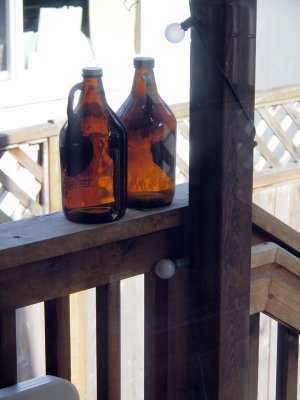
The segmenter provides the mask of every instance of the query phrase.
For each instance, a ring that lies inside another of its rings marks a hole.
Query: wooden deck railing
[[[169,282],[160,280],[153,271],[154,263],[161,258],[177,259],[185,255],[186,225],[188,208],[187,186],[178,187],[175,201],[171,206],[146,212],[129,210],[124,219],[116,223],[98,226],[84,226],[67,222],[61,213],[40,215],[60,208],[59,168],[57,135],[61,125],[49,123],[42,126],[0,133],[0,156],[8,156],[18,170],[27,169],[37,189],[33,195],[20,186],[0,166],[1,200],[9,193],[17,197],[20,205],[11,216],[0,211],[0,223],[23,216],[42,215],[31,219],[0,225],[0,383],[2,387],[15,382],[17,374],[16,349],[16,309],[39,302],[45,303],[46,361],[46,372],[67,378],[71,377],[69,294],[90,288],[96,288],[97,383],[99,398],[120,399],[120,280],[145,273],[145,391],[149,392],[158,386],[162,394],[170,393],[172,381],[183,387],[187,379],[181,371],[186,349],[186,301],[188,270],[179,271]],[[259,316],[262,312],[279,321],[277,359],[277,392],[281,399],[296,399],[297,381],[300,287],[299,258],[299,234],[258,207],[253,204],[253,248],[251,290],[251,328],[250,399],[257,399]],[[254,189],[289,180],[299,179],[299,162],[297,146],[297,130],[299,126],[299,88],[291,88],[280,96],[274,91],[272,101],[258,97],[257,110],[261,109],[271,115],[261,115],[258,123],[270,122],[273,134],[261,132],[256,160],[261,167],[263,158],[264,167],[255,172]],[[288,141],[288,158],[281,162],[282,148],[270,158],[270,140],[276,135],[278,124],[270,120],[282,118],[279,124],[281,132],[284,118],[289,121],[293,133],[287,129]],[[173,107],[178,119],[179,135],[183,141],[188,141],[188,125],[187,104]],[[179,181],[188,179],[188,166],[183,154],[179,152],[177,159]]]
[[[186,344],[186,297],[188,269],[178,271],[170,281],[163,281],[155,275],[154,264],[162,258],[177,259],[185,256],[188,204],[187,185],[179,185],[177,189],[174,203],[167,207],[146,211],[128,210],[124,219],[113,223],[98,225],[84,225],[72,223],[66,220],[61,212],[0,225],[0,383],[2,387],[15,383],[17,378],[15,311],[20,307],[39,302],[45,303],[46,361],[47,373],[67,378],[71,377],[69,298],[70,293],[96,287],[96,326],[97,382],[98,398],[120,399],[120,280],[140,274],[145,274],[145,362],[144,366],[145,388],[148,392],[158,385],[162,393],[168,393],[170,383],[182,379],[182,362]],[[292,395],[297,389],[298,336],[300,329],[300,259],[300,235],[254,205],[253,212],[253,240],[251,286],[251,329],[250,333],[251,353],[251,399],[257,399],[259,324],[259,313],[264,312],[280,322],[279,340],[282,357],[278,359],[278,375],[283,382],[288,382],[287,386],[279,386],[287,392],[287,399],[293,399]],[[263,243],[271,238],[273,242]]]

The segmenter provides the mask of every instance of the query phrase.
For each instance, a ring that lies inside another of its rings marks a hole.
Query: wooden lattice
[[[28,217],[34,215],[40,215],[44,213],[42,190],[44,181],[40,155],[43,144],[37,144],[23,144],[19,146],[2,150],[0,154],[0,183],[1,187],[0,198],[0,222],[6,222],[11,220],[15,220]]]
[[[259,146],[255,149],[254,156],[254,167],[255,171],[260,171],[270,168],[279,168],[285,166],[292,166],[300,163],[300,89],[291,88],[290,92],[286,89],[269,92],[269,98],[266,98],[266,93],[258,94],[256,105],[256,140]]]
[[[300,178],[300,93],[300,87],[290,87],[267,91],[257,92],[255,111],[256,141],[258,145],[254,148],[254,172],[257,179],[261,177],[265,183],[266,176],[270,173],[277,174],[279,179],[283,180],[288,177],[296,177]],[[177,179],[179,183],[188,179],[188,146],[189,134],[188,105],[186,104],[186,110],[184,114],[184,104],[180,109],[174,108],[175,113],[178,121],[177,150]]]

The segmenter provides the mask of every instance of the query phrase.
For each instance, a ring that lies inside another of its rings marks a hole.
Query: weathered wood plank
[[[254,245],[252,249],[251,274],[251,292],[250,313],[253,314],[259,312],[263,312],[294,329],[300,331],[300,259],[289,253],[273,243]]]
[[[24,143],[35,142],[40,140],[44,140],[46,138],[51,136],[55,136],[58,134],[59,128],[56,124],[48,123],[44,124],[19,129],[6,131],[0,131],[0,148],[4,148],[8,146]]]
[[[46,362],[46,374],[57,376],[71,381],[71,355],[70,332],[70,309],[69,296],[59,298],[52,300],[45,301],[45,340]]]
[[[261,234],[262,241],[272,241],[278,244],[286,249],[298,257],[300,257],[300,233],[290,227],[264,210],[260,207],[253,203],[252,208],[253,234]]]
[[[275,168],[264,170],[258,173],[254,174],[254,180],[253,189],[255,190],[269,186],[272,186],[280,184],[287,183],[291,181],[300,181],[300,167],[299,163],[294,165],[287,165],[283,167]]]
[[[125,216],[117,222],[97,225],[78,224],[66,220],[61,212],[0,225],[0,270],[5,268],[60,256],[66,254],[110,243],[132,238],[185,224],[186,220],[188,200],[188,185],[178,185],[176,189],[176,197],[170,206],[143,211],[128,209]]]
[[[16,317],[15,310],[14,310],[3,313],[0,313],[0,388],[12,385],[17,383],[17,357],[16,334]]]
[[[279,323],[278,327],[277,350],[276,396],[276,400],[297,400],[298,372],[299,337],[299,335]]]
[[[121,396],[121,348],[120,344],[121,338],[120,309],[120,282],[111,283],[96,288],[96,339],[97,347],[97,399],[101,400],[103,399],[120,400]]]
[[[291,99],[296,100],[300,99],[300,85],[290,85],[292,86],[283,87],[272,89],[256,91],[255,98],[255,106],[258,108],[273,106],[279,104],[283,104],[291,101]]]
[[[148,272],[152,269],[156,261],[161,258],[171,258],[183,250],[183,241],[181,230],[170,229],[118,242],[70,253],[63,256],[48,258],[45,253],[44,260],[7,269],[0,272],[0,311],[17,308],[42,301],[60,297],[86,289],[114,282]]]

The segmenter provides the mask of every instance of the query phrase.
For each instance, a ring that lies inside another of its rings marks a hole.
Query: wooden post
[[[57,299],[49,300],[45,302],[45,336],[46,358],[46,373],[66,379],[71,380],[71,357],[70,334],[70,319],[69,296],[65,296]]]
[[[17,383],[17,360],[16,337],[16,319],[15,310],[1,313],[0,318],[0,389]]]
[[[277,357],[276,391],[276,400],[297,400],[298,371],[299,336],[299,334],[278,323]]]
[[[189,361],[190,391],[196,399],[244,400],[249,398],[249,325],[252,180],[254,132],[253,125],[254,103],[255,39],[256,6],[254,0],[191,0],[192,12],[200,23],[192,29],[191,57],[190,130],[190,184],[191,256],[192,262],[190,300],[190,350]]]
[[[120,400],[121,396],[121,354],[120,341],[121,337],[120,314],[120,282],[115,282],[110,284],[96,287],[96,318],[97,374],[97,400],[105,399],[110,400]]]
[[[250,352],[249,359],[250,363],[249,368],[249,400],[257,400],[258,390],[258,378],[259,356],[259,347],[260,325],[260,312],[251,316],[250,321]]]
[[[58,136],[52,136],[48,138],[48,163],[49,171],[48,175],[49,183],[49,208],[51,212],[53,212],[61,210],[61,199],[60,176],[59,150]]]
[[[145,348],[144,352],[145,362],[144,392],[145,400],[154,400],[159,398],[168,399],[168,281],[158,278],[154,271],[145,275]]]

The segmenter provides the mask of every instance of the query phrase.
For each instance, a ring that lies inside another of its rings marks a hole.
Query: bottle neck
[[[107,106],[105,94],[101,77],[84,77],[83,82],[83,89],[81,98],[80,102],[91,103],[99,103],[103,106]]]
[[[132,88],[131,93],[135,95],[136,97],[140,97],[144,98],[149,97],[153,100],[158,97],[158,93],[157,89],[156,84],[153,68],[144,67],[136,68]]]

